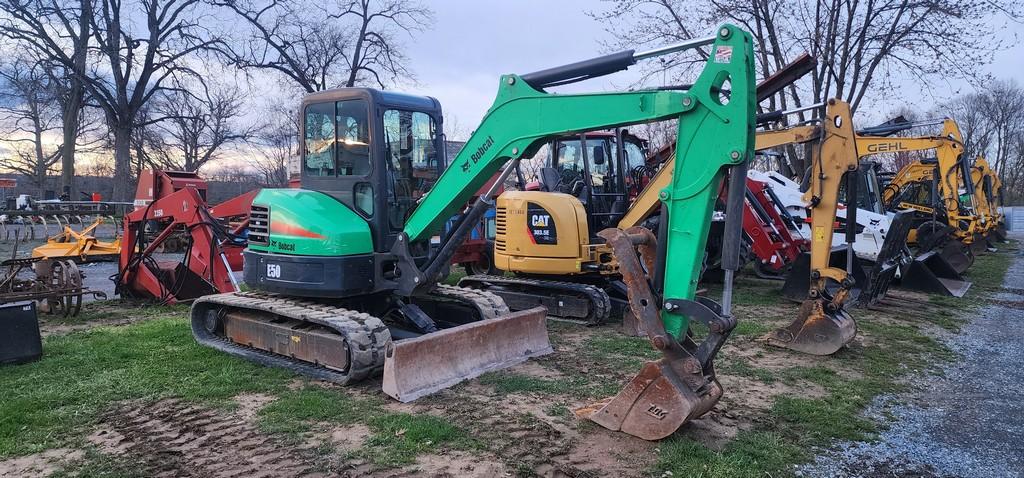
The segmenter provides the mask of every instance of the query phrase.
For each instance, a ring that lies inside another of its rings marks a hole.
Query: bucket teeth
[[[589,419],[612,431],[620,431],[647,440],[658,440],[669,436],[685,423],[708,412],[721,397],[722,389],[717,380],[712,380],[698,393],[691,389],[665,359],[647,362],[640,371],[615,397],[601,401],[575,411],[577,417]]]
[[[822,301],[816,300],[808,300],[803,302],[799,310],[797,318],[788,326],[775,330],[766,337],[768,344],[814,355],[829,355],[835,353],[854,338],[857,329],[855,320],[845,310],[840,309],[832,313],[827,312]]]

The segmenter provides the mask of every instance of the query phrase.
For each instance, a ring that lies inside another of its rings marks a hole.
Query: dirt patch
[[[483,457],[460,451],[455,451],[441,455],[422,455],[417,458],[415,464],[409,467],[402,473],[395,475],[389,474],[386,476],[396,476],[450,478],[489,478],[506,476],[510,475],[504,465],[494,457]]]
[[[649,468],[652,461],[656,456],[654,443],[627,436],[595,426],[592,432],[585,435],[575,442],[574,447],[564,459],[566,464],[594,476],[612,476],[621,477],[642,476],[641,470]]]
[[[367,425],[359,424],[345,426],[333,428],[329,433],[329,440],[332,445],[343,451],[355,450],[361,447],[365,441],[372,433]]]
[[[94,304],[82,312],[82,316],[68,318],[46,314],[39,314],[40,332],[43,337],[54,335],[63,335],[74,332],[87,330],[102,326],[122,326],[153,319],[160,316],[143,312],[142,308],[125,306],[116,302],[109,304]]]
[[[312,461],[299,450],[294,450],[261,432],[238,416],[171,400],[164,400],[156,403],[136,402],[128,403],[105,414],[102,419],[100,429],[89,438],[106,454],[123,455],[137,463],[140,472],[148,476],[187,477],[213,477],[246,476],[256,477],[301,476],[313,467]]]
[[[277,397],[269,395],[257,393],[246,393],[232,397],[239,407],[236,413],[246,421],[250,421],[254,420],[259,411],[268,404],[277,399]]]
[[[559,371],[548,368],[537,362],[530,360],[507,370],[512,373],[516,373],[538,378],[551,379],[565,378],[565,375]]]
[[[30,455],[0,461],[0,477],[46,477],[51,475],[63,468],[68,464],[81,459],[84,455],[83,451],[77,450],[60,448],[52,449]]]

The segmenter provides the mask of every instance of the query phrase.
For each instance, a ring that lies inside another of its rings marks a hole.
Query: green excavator
[[[657,244],[649,232],[609,229],[602,233],[616,249],[631,248],[618,261],[627,264],[630,301],[662,358],[648,363],[625,389],[596,410],[590,418],[606,427],[649,439],[662,438],[711,408],[723,393],[714,373],[713,359],[736,323],[730,312],[731,285],[728,281],[721,305],[695,296],[712,211],[726,171],[742,182],[747,161],[753,156],[755,94],[752,39],[748,33],[726,24],[715,35],[645,52],[625,51],[523,75],[502,75],[496,99],[466,145],[431,186],[415,173],[444,161],[440,106],[435,99],[360,88],[345,88],[308,95],[301,104],[302,189],[264,189],[254,198],[243,278],[251,291],[207,296],[195,301],[191,311],[193,335],[204,345],[269,366],[277,366],[345,385],[383,372],[383,392],[401,401],[412,400],[475,376],[551,352],[542,307],[511,313],[500,297],[487,292],[439,284],[454,252],[493,202],[494,189],[460,212],[461,207],[496,173],[495,190],[519,164],[556,137],[664,120],[678,120],[677,170],[682,171],[661,194],[665,220]],[[624,70],[637,61],[702,47],[711,53],[698,77],[691,86],[622,92],[551,94],[544,89]],[[733,220],[725,249],[739,250],[740,223]],[[460,214],[455,226],[435,244],[430,240],[454,214]],[[689,329],[694,322],[710,330],[699,344]],[[654,280],[653,285],[639,269],[638,245]],[[732,203],[742,203],[742,187],[733,187]]]

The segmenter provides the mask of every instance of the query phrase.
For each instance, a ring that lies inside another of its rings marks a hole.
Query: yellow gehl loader
[[[915,211],[913,229],[908,237],[908,243],[917,246],[919,252],[938,250],[943,259],[961,274],[973,263],[972,249],[981,237],[983,218],[973,213],[968,205],[960,201],[959,186],[965,183],[962,178],[969,176],[969,166],[963,157],[963,143],[959,128],[954,120],[947,118],[940,123],[928,122],[920,123],[898,122],[882,127],[860,132],[857,144],[858,152],[862,157],[867,155],[916,151],[935,151],[935,158],[915,161],[901,168],[883,190],[883,201],[889,211],[911,209]],[[942,124],[941,134],[933,136],[893,137],[888,135],[911,128]]]

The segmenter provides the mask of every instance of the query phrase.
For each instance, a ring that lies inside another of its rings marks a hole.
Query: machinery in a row
[[[646,364],[632,383],[590,417],[604,426],[649,439],[665,437],[686,421],[707,412],[723,393],[712,368],[715,355],[735,325],[728,279],[722,305],[695,295],[712,210],[727,170],[738,185],[729,196],[730,211],[742,204],[746,162],[752,157],[755,95],[752,40],[748,33],[727,24],[710,37],[648,52],[628,51],[525,75],[503,75],[495,102],[462,150],[427,192],[417,186],[416,166],[441,164],[441,107],[434,99],[359,88],[338,89],[306,96],[301,106],[302,189],[265,189],[254,198],[245,259],[245,282],[255,291],[204,296],[192,304],[192,329],[199,343],[264,364],[280,366],[339,383],[351,383],[382,372],[384,392],[405,402],[476,375],[549,352],[543,307],[510,313],[502,298],[485,291],[437,284],[457,249],[493,201],[491,190],[463,212],[458,223],[433,246],[429,238],[504,166],[496,185],[504,182],[521,159],[532,157],[542,146],[561,136],[665,120],[678,120],[677,168],[682,171],[662,193],[661,233],[656,245],[650,232],[610,228],[600,233],[610,254],[591,250],[593,261],[621,270],[631,307],[663,358]],[[623,70],[638,60],[705,46],[712,52],[697,80],[685,90],[661,89],[583,94],[548,94],[546,88]],[[518,204],[498,203],[496,219],[497,236],[513,227],[526,227],[541,241],[575,232],[557,228],[552,213],[535,209],[525,195]],[[726,232],[727,269],[735,269],[740,231],[739,213]],[[689,330],[698,323],[710,331],[698,344]],[[654,285],[647,281],[635,249],[639,247]],[[720,95],[726,81],[730,85],[727,102]],[[561,193],[563,204],[579,199]]]
[[[942,128],[940,134],[933,136],[903,137],[890,137],[889,135],[915,127],[926,126],[936,123],[896,123],[860,133],[863,138],[874,137],[873,141],[858,141],[858,151],[865,155],[884,152],[934,151],[936,158],[913,161],[899,170],[883,189],[883,201],[888,211],[912,209],[914,220],[908,243],[915,245],[919,253],[935,250],[959,273],[963,273],[973,263],[974,253],[984,249],[982,235],[984,218],[970,210],[971,182],[963,179],[970,177],[969,164],[963,156],[962,138],[956,122],[947,118],[941,122]],[[962,201],[959,188],[965,184],[967,204]]]

